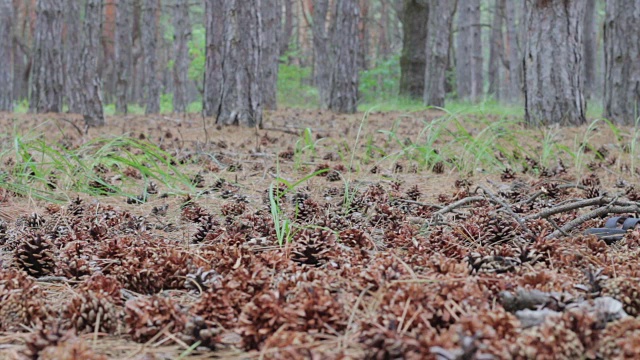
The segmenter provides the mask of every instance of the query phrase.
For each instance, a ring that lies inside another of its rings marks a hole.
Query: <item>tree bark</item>
[[[283,8],[284,12],[284,22],[282,31],[282,35],[280,39],[280,56],[284,56],[288,50],[291,39],[293,32],[293,0],[284,0]]]
[[[13,42],[13,5],[11,0],[0,0],[0,63],[3,63],[0,67],[0,111],[13,111],[13,66],[14,60],[12,40]]]
[[[116,16],[116,41],[115,46],[116,68],[116,113],[125,114],[128,112],[128,104],[129,98],[128,94],[130,82],[132,78],[133,18],[133,5],[132,1],[120,1],[117,3]]]
[[[261,56],[263,63],[262,67],[263,71],[263,82],[262,89],[264,109],[273,110],[277,109],[277,82],[279,62],[279,53],[281,20],[279,8],[280,0],[261,0],[262,31],[261,29],[262,39],[261,49],[262,53]]]
[[[316,0],[314,3],[312,18],[313,46],[314,46],[314,60],[315,84],[318,89],[321,107],[325,109],[329,107],[330,99],[330,81],[331,61],[328,51],[327,16],[329,4],[329,0]]]
[[[332,64],[330,82],[329,109],[339,113],[353,113],[357,111],[358,89],[359,75],[358,70],[359,36],[358,26],[360,14],[359,9],[359,5],[357,0],[336,0],[336,8],[332,30],[331,38],[332,52]]]
[[[101,47],[102,7],[102,0],[87,0],[85,8],[85,14],[83,30],[83,43],[80,60],[82,81],[81,105],[85,123],[89,126],[104,126],[104,117],[102,97],[102,85],[98,70],[98,58]]]
[[[174,47],[175,55],[173,67],[173,111],[176,113],[182,113],[186,112],[188,103],[187,98],[188,71],[189,67],[189,54],[188,43],[191,37],[191,26],[189,18],[189,4],[187,1],[179,0],[174,3],[174,14],[173,18],[174,34]]]
[[[30,110],[37,113],[58,112],[62,111],[63,95],[63,61],[62,56],[63,52],[62,37],[63,11],[64,5],[63,0],[38,0],[34,41],[33,50],[33,65],[31,69],[31,93]]]
[[[458,10],[458,29],[456,39],[457,46],[456,53],[456,76],[458,97],[465,100],[477,101],[483,94],[483,63],[480,18],[481,18],[480,4],[480,0],[460,0]]]
[[[516,102],[520,100],[522,93],[522,79],[523,75],[521,50],[518,45],[518,36],[520,33],[519,28],[524,28],[523,24],[516,21],[522,18],[516,11],[516,4],[510,0],[505,0],[504,5],[506,28],[507,33],[506,36],[505,51],[507,59],[507,72],[505,78],[506,85],[503,99],[509,102]]]
[[[68,112],[81,115],[83,110],[82,97],[83,86],[82,81],[82,73],[77,70],[81,67],[80,59],[83,49],[78,45],[82,43],[81,12],[80,9],[80,2],[76,0],[67,0],[66,5],[65,18],[66,32],[64,60],[65,64],[65,94],[67,98],[68,108]]]
[[[141,32],[142,32],[142,44],[144,60],[144,78],[145,84],[146,114],[157,114],[160,110],[159,97],[160,99],[160,90],[156,66],[157,62],[157,13],[157,0],[143,0]]]
[[[500,78],[502,66],[502,60],[504,56],[503,47],[503,34],[502,30],[503,24],[502,20],[504,16],[503,9],[505,0],[495,0],[493,10],[494,11],[491,32],[488,76],[489,86],[488,93],[497,100],[501,99],[501,91],[500,87],[501,83]]]
[[[583,41],[584,57],[585,92],[585,96],[587,99],[591,98],[592,94],[595,90],[596,72],[596,55],[597,51],[596,36],[596,0],[585,0],[586,4],[585,16],[583,26]]]
[[[430,106],[444,107],[445,101],[445,76],[447,67],[453,17],[456,11],[457,1],[450,1],[430,0],[429,7],[430,10],[428,22],[429,32],[426,49],[426,59],[427,63],[426,67],[424,91],[424,104]]]
[[[558,123],[562,125],[579,125],[586,122],[585,115],[584,83],[582,69],[582,25],[586,3],[581,0],[526,0],[526,13],[527,39],[525,47],[524,71],[525,77],[525,120],[532,125]]]
[[[605,65],[604,104],[604,116],[617,124],[628,125],[637,125],[640,115],[640,32],[640,0],[611,0],[606,2],[606,18],[604,28]]]
[[[224,0],[220,7],[220,0],[207,0],[207,61],[205,79],[205,111],[216,117],[216,123],[226,125],[262,126],[262,87],[264,83],[262,64],[262,28],[261,0],[246,2],[242,0]],[[211,82],[217,82],[217,75],[222,78],[216,85]]]
[[[429,9],[425,0],[404,0],[404,6],[402,12],[401,20],[403,28],[403,42],[402,53],[400,59],[401,74],[399,88],[400,95],[416,99],[422,98],[424,93],[424,77],[426,66],[426,62],[425,57],[427,33],[428,32],[427,23],[429,16]]]

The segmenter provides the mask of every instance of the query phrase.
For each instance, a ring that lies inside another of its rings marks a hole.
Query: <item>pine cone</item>
[[[415,201],[418,201],[421,195],[421,191],[419,190],[418,185],[414,185],[408,190],[406,194],[408,199]]]
[[[7,331],[19,329],[20,325],[30,325],[36,323],[40,323],[46,314],[45,309],[44,294],[33,280],[29,278],[22,272],[12,269],[0,272],[0,331]]]
[[[100,275],[91,278],[81,286],[79,292],[70,301],[63,310],[62,317],[72,327],[79,333],[89,333],[95,331],[95,326],[99,324],[98,331],[110,334],[116,333],[118,329],[123,315],[121,307],[122,303],[120,292],[121,286],[117,280]]]
[[[306,230],[304,230],[295,236],[294,241],[295,247],[292,254],[292,260],[297,263],[307,265],[320,266],[328,260],[328,256],[335,244],[335,236],[331,232],[322,230],[312,233]]]
[[[434,163],[432,170],[435,174],[440,174],[444,173],[445,169],[445,167],[444,162],[440,161],[436,161],[438,162]]]
[[[221,330],[209,324],[201,317],[197,316],[189,319],[185,326],[183,339],[189,344],[200,342],[199,346],[203,346],[215,351],[216,343],[220,343],[219,335]]]
[[[350,229],[339,232],[339,238],[342,243],[348,246],[353,248],[364,249],[372,249],[374,245],[372,240],[367,233],[359,229]]]
[[[54,347],[75,337],[72,331],[64,331],[58,322],[46,327],[38,327],[27,340],[26,343],[26,348],[22,354],[28,359],[38,360],[40,359],[40,355],[47,347]]]
[[[38,356],[38,360],[107,360],[107,356],[95,354],[87,343],[79,338],[75,337],[68,340],[59,342],[57,345],[47,347],[40,352]]]
[[[206,240],[214,240],[220,236],[224,231],[220,228],[220,224],[210,216],[204,216],[200,221],[200,225],[193,237],[193,243],[200,243]]]
[[[144,343],[151,339],[161,331],[167,327],[167,331],[175,333],[183,331],[186,323],[186,316],[182,313],[177,304],[173,300],[155,295],[148,297],[141,297],[129,300],[125,305],[125,310],[126,314],[125,319],[129,333],[134,341]]]
[[[340,172],[333,170],[329,172],[326,177],[328,182],[333,182],[342,180],[342,176],[341,176]]]
[[[36,277],[44,276],[52,273],[55,267],[55,263],[53,258],[52,245],[50,241],[41,232],[33,231],[28,231],[20,241],[19,245],[14,252],[14,256],[18,265],[30,275]]]
[[[634,317],[640,315],[640,279],[636,278],[620,277],[603,280],[599,284],[602,289],[600,293],[601,296],[609,296],[621,302],[626,313]]]
[[[318,215],[320,206],[312,199],[305,199],[302,203],[297,205],[297,214],[296,218],[302,221],[311,221]]]

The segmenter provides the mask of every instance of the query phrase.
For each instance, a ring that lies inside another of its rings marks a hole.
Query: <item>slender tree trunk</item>
[[[597,51],[596,36],[596,0],[585,0],[586,4],[585,16],[583,26],[584,71],[585,79],[585,95],[588,100],[595,90],[596,72],[596,55]],[[640,28],[636,30],[640,31]]]
[[[116,25],[115,33],[116,39],[115,47],[116,67],[116,113],[125,114],[128,112],[127,104],[129,99],[128,94],[130,82],[132,79],[132,51],[133,43],[132,39],[133,33],[133,5],[132,1],[118,1],[116,12]]]
[[[403,43],[402,52],[400,60],[401,73],[399,89],[400,95],[418,99],[423,98],[424,88],[424,76],[426,67],[425,54],[425,50],[428,29],[427,26],[427,20],[429,16],[429,9],[425,1],[415,0],[404,0],[404,6],[402,12],[401,20],[403,29]]]
[[[329,109],[341,113],[353,113],[357,111],[358,89],[359,76],[358,71],[358,59],[359,39],[358,26],[360,14],[359,9],[359,5],[357,0],[336,0],[335,15],[331,33],[332,56],[333,61],[331,70],[329,104]]]
[[[524,67],[525,79],[525,118],[528,123],[534,125],[557,123],[564,125],[579,125],[585,123],[585,109],[582,55],[582,25],[586,3],[582,0],[526,0],[526,13],[527,39],[525,47]]]
[[[14,59],[12,41],[13,43],[13,5],[11,0],[0,0],[0,63],[3,63],[0,67],[0,111],[13,111],[13,70]]]
[[[31,93],[30,110],[37,113],[58,112],[62,111],[63,95],[63,62],[62,55],[63,51],[62,36],[63,11],[64,7],[63,0],[37,0],[37,17],[34,38],[34,44],[32,48],[33,56],[33,65],[31,69]]]
[[[369,29],[368,25],[369,19],[369,0],[360,0],[360,5],[359,5],[361,13],[359,25],[359,40],[360,46],[359,53],[358,66],[359,70],[364,70],[368,69],[369,51]]]
[[[101,46],[102,4],[102,0],[87,0],[85,8],[85,14],[83,30],[83,43],[80,60],[82,81],[82,112],[85,122],[89,126],[104,126],[104,118],[102,96],[102,84],[99,76],[98,67],[98,58]]]
[[[456,58],[456,76],[458,96],[462,99],[476,101],[483,95],[483,64],[481,30],[480,21],[481,16],[480,5],[480,0],[460,0],[458,14],[458,24]]]
[[[174,25],[174,49],[175,49],[173,69],[173,111],[177,113],[182,113],[186,112],[187,104],[187,90],[189,62],[189,54],[188,43],[191,37],[191,26],[189,18],[189,4],[187,1],[177,0],[174,6],[173,27]]]
[[[205,113],[209,111],[216,117],[216,123],[227,125],[261,126],[262,120],[262,86],[264,85],[262,53],[263,29],[261,9],[261,0],[253,2],[246,2],[242,0],[222,0],[223,6],[217,6],[221,0],[207,0],[207,56],[213,58],[207,60],[205,79],[205,98],[209,103],[205,104]],[[220,73],[221,79],[215,87],[211,82],[216,80],[216,72]],[[220,53],[216,51],[219,46]]]
[[[489,94],[497,100],[501,99],[500,78],[500,71],[502,67],[502,60],[504,56],[503,49],[503,35],[502,28],[503,22],[502,20],[504,16],[503,12],[503,8],[505,0],[495,0],[493,10],[493,19],[491,33],[488,76],[489,84]]]
[[[82,98],[83,85],[82,82],[82,74],[77,70],[81,67],[80,60],[82,49],[79,45],[82,41],[80,1],[75,0],[69,0],[66,2],[65,21],[67,29],[65,43],[65,51],[64,55],[65,69],[65,92],[67,99],[69,113],[82,114],[83,109]]]
[[[327,16],[329,4],[329,0],[317,0],[314,4],[312,18],[313,16],[312,24],[314,55],[314,61],[315,83],[318,89],[321,107],[327,109],[330,102],[330,82],[331,60],[329,57],[328,49]]]
[[[225,30],[224,7],[225,0],[205,0],[205,7],[206,39],[206,56],[205,71],[203,87],[204,91],[203,96],[203,114],[208,117],[217,116],[219,111],[223,80],[222,74],[222,70],[224,51],[224,43],[223,38]]]
[[[157,0],[143,0],[142,19],[142,44],[144,60],[145,95],[146,103],[146,114],[157,114],[160,110],[159,97],[160,99],[160,90],[156,65],[157,63],[157,10]]]
[[[521,52],[518,43],[519,27],[524,28],[522,23],[518,24],[517,19],[522,18],[516,11],[516,4],[510,0],[505,0],[504,5],[506,28],[507,33],[505,47],[505,51],[507,59],[507,65],[508,71],[505,75],[506,86],[503,98],[509,102],[516,102],[520,100],[522,93],[522,81],[523,73]]]
[[[280,40],[280,56],[285,55],[289,48],[289,46],[293,32],[293,0],[284,0],[283,8],[284,12],[284,23],[282,33]]]
[[[427,63],[425,76],[424,95],[424,101],[425,105],[443,107],[445,102],[445,76],[447,68],[453,17],[455,13],[458,0],[451,1],[430,0],[429,7],[430,10],[428,22],[429,32],[426,49],[426,59]]]
[[[640,119],[640,32],[640,0],[609,0],[606,4],[606,18],[604,28],[605,67],[604,102],[604,116],[617,124],[630,125],[636,125]]]
[[[279,36],[281,21],[279,8],[280,0],[261,0],[262,4],[261,11],[263,28],[261,32],[262,36],[262,41],[261,48],[262,52],[261,56],[262,60],[263,78],[262,92],[264,109],[275,110],[277,106],[277,82],[279,62],[279,50],[280,40]]]

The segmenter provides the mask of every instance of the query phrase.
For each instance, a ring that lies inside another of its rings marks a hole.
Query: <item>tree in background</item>
[[[30,110],[37,113],[58,112],[62,111],[63,99],[63,61],[62,57],[63,51],[62,37],[63,13],[64,5],[62,0],[37,0],[34,42],[32,48],[33,65],[31,67],[31,91]]]
[[[427,38],[426,53],[426,67],[424,77],[424,101],[425,105],[443,107],[445,100],[445,74],[448,62],[452,23],[453,17],[455,13],[458,1],[448,1],[430,0],[429,7],[429,16],[428,21],[429,33]]]
[[[13,80],[14,70],[13,66],[14,62],[13,48],[12,44],[13,38],[13,6],[11,0],[0,0],[0,63],[2,64],[0,67],[0,111],[13,111]]]
[[[400,66],[401,72],[400,77],[399,92],[401,96],[405,96],[416,99],[421,99],[424,94],[424,77],[426,66],[426,45],[428,28],[427,24],[429,16],[429,9],[427,0],[404,0],[403,3],[401,21],[403,29],[403,40],[402,53],[400,59]]]
[[[204,115],[216,117],[216,123],[227,125],[261,126],[263,110],[262,98],[263,74],[262,50],[260,41],[263,29],[259,15],[260,7],[260,1],[247,3],[241,0],[207,0],[206,18],[207,24],[207,61],[205,77]]]
[[[317,0],[313,3],[312,14],[312,26],[314,54],[314,80],[315,84],[318,89],[320,105],[325,109],[329,106],[330,82],[330,59],[328,51],[328,44],[327,17],[329,6],[329,0]]]
[[[132,75],[132,59],[133,37],[133,1],[118,1],[116,11],[115,46],[115,74],[116,78],[115,91],[116,113],[125,114],[128,112],[128,102],[129,98],[128,93]]]
[[[504,58],[503,33],[502,29],[503,25],[504,11],[504,4],[505,0],[494,0],[491,32],[489,44],[490,48],[489,52],[488,79],[489,85],[488,94],[499,100],[501,96],[500,85],[501,87],[501,77],[502,59]]]
[[[189,5],[188,1],[177,0],[173,6],[174,48],[173,79],[173,111],[176,113],[182,113],[186,112],[187,105],[188,101],[186,96],[187,88],[189,61],[188,43],[191,36],[191,26],[189,18]]]
[[[465,100],[477,101],[482,97],[484,82],[481,28],[481,17],[480,0],[459,0],[458,5],[458,14],[456,40],[457,45],[456,50],[456,79],[458,98]]]
[[[328,108],[340,113],[352,113],[356,112],[357,108],[359,77],[358,59],[359,49],[359,31],[358,27],[360,15],[358,0],[336,0],[335,14],[331,32],[331,63],[330,88]]]
[[[80,60],[82,53],[82,47],[77,45],[82,43],[81,13],[80,8],[80,2],[76,0],[67,0],[65,6],[65,17],[66,37],[64,43],[65,85],[65,92],[69,113],[82,114],[82,93],[83,89],[82,78],[83,74],[79,70],[81,66]]]
[[[596,62],[597,46],[596,39],[597,35],[596,22],[596,0],[585,0],[586,4],[585,12],[585,16],[583,24],[583,61],[585,81],[585,96],[588,100],[596,90]]]
[[[262,92],[264,108],[270,110],[275,110],[277,107],[277,82],[279,62],[281,23],[281,4],[280,0],[261,0],[260,19],[263,28],[261,34],[261,44],[260,42],[263,76]]]
[[[156,67],[157,61],[157,57],[156,53],[157,47],[157,24],[158,18],[157,13],[158,9],[157,4],[157,0],[143,0],[141,31],[142,35],[142,45],[144,61],[144,91],[146,103],[146,114],[157,114],[160,110],[160,86],[157,77],[157,71]]]
[[[98,70],[98,55],[100,51],[100,42],[103,4],[102,0],[87,0],[85,8],[85,15],[82,36],[83,40],[81,49],[80,64],[81,84],[82,88],[81,95],[82,100],[80,104],[86,125],[91,126],[100,126],[104,125],[104,115],[102,97],[102,84]]]
[[[518,102],[521,98],[523,91],[522,87],[523,71],[522,65],[523,63],[521,47],[518,40],[520,32],[519,29],[523,26],[522,22],[517,19],[523,19],[521,12],[518,12],[517,6],[520,2],[505,0],[504,4],[504,8],[506,28],[506,39],[504,48],[507,65],[507,70],[504,75],[503,80],[504,95],[502,99],[510,103]]]
[[[636,125],[640,116],[640,31],[640,0],[608,0],[606,4],[606,17],[604,29],[605,64],[604,109],[604,116],[617,124]]]
[[[582,22],[584,18],[586,2],[581,0],[526,0],[526,18],[527,35],[524,58],[525,90],[525,121],[533,125],[556,123],[563,125],[579,125],[586,122],[585,113],[584,80],[582,58],[583,50],[582,33]]]

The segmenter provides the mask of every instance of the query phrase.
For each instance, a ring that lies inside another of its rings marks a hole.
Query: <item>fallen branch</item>
[[[486,187],[480,184],[479,187],[486,195],[490,197],[493,202],[501,206],[509,215],[515,219],[525,232],[530,233],[530,231],[526,225],[525,220],[519,216],[512,210],[511,206],[499,198],[494,194]]]
[[[545,238],[552,239],[557,237],[563,233],[569,233],[573,229],[579,226],[585,222],[592,219],[610,214],[632,213],[636,213],[640,212],[640,207],[636,204],[625,206],[615,206],[615,202],[606,206],[601,207],[588,213],[578,217],[575,219],[567,223],[559,229],[550,234]]]
[[[434,213],[434,215],[443,215],[461,206],[474,202],[484,201],[488,200],[486,197],[482,196],[473,196],[471,197],[467,197],[459,200],[446,206]]]

